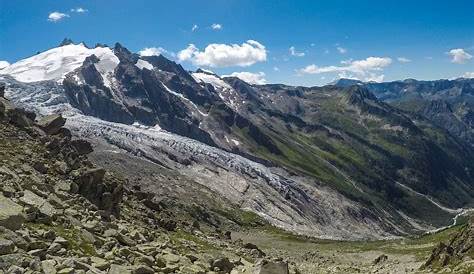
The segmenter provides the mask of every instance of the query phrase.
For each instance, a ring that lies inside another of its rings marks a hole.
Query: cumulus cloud
[[[464,49],[459,48],[457,49],[452,49],[446,54],[450,55],[452,59],[451,62],[458,64],[463,64],[473,57],[471,54],[467,53]]]
[[[343,54],[347,53],[347,49],[339,46],[335,48],[337,49],[339,53]]]
[[[170,52],[165,49],[161,47],[148,47],[139,51],[138,54],[141,56],[157,56],[163,54],[167,54],[173,56],[174,56],[174,53]]]
[[[71,12],[80,13],[86,13],[88,10],[81,7],[76,7],[78,8],[74,8],[70,10]]]
[[[197,24],[194,24],[191,29],[192,33],[193,32],[195,31],[199,28]]]
[[[305,56],[305,53],[303,52],[297,52],[294,46],[291,46],[289,49],[290,54],[293,56],[301,57]]]
[[[211,28],[214,30],[221,30],[223,27],[221,24],[215,23],[211,25]]]
[[[338,73],[340,78],[350,78],[362,80],[367,81],[374,81],[379,82],[383,81],[384,75],[380,73],[384,68],[388,66],[392,63],[392,59],[387,57],[369,57],[362,60],[349,60],[341,62],[341,66],[326,66],[320,67],[314,64],[309,65],[297,71],[301,74],[311,74],[334,73]]]
[[[178,53],[178,61],[189,61],[198,66],[219,67],[240,66],[244,67],[252,65],[258,62],[266,61],[267,55],[265,47],[259,42],[252,40],[248,40],[240,45],[236,44],[210,44],[202,51],[197,48],[194,44],[190,44],[189,46]]]
[[[252,84],[256,84],[261,85],[266,84],[265,73],[263,72],[254,73],[250,72],[233,72],[233,73],[229,75],[225,75],[222,77],[227,77],[231,76],[232,77],[236,77],[248,83]]]
[[[0,60],[0,70],[10,65],[10,63],[6,61]]]
[[[462,77],[465,78],[474,78],[474,72],[467,72],[463,74]]]
[[[412,61],[412,60],[405,57],[398,57],[397,60],[402,63],[408,63]]]
[[[48,21],[53,22],[57,22],[67,17],[69,17],[69,15],[67,14],[56,11],[55,12],[51,12],[48,16]]]

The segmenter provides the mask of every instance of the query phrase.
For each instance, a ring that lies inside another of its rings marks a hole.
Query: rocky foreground
[[[71,133],[64,126],[66,120],[59,115],[46,116],[36,120],[34,113],[14,107],[3,95],[3,89],[0,89],[0,210],[0,273],[138,273],[297,273],[296,267],[282,259],[268,258],[256,245],[239,241],[231,242],[231,232],[222,233],[219,229],[201,229],[199,222],[192,219],[173,218],[172,208],[153,199],[138,189],[126,189],[121,179],[94,165],[86,157],[93,149],[88,142],[71,138]]]

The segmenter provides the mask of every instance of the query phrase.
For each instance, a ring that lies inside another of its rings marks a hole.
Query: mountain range
[[[118,43],[113,47],[99,44],[92,48],[66,40],[58,46],[14,63],[0,71],[0,81],[6,85],[5,96],[15,103],[42,116],[59,113],[67,117],[66,127],[77,137],[89,140],[95,147],[90,159],[126,178],[126,185],[152,195],[156,200],[171,199],[187,208],[204,208],[213,214],[230,218],[228,210],[237,209],[256,213],[274,225],[293,232],[321,238],[342,239],[376,239],[418,234],[451,225],[454,219],[474,204],[472,173],[474,166],[474,113],[474,79],[426,81],[409,80],[381,83],[364,82],[342,79],[323,87],[304,87],[279,84],[253,85],[235,77],[222,77],[208,70],[187,71],[180,65],[162,56],[139,56]],[[212,224],[215,220],[206,215],[202,219]]]

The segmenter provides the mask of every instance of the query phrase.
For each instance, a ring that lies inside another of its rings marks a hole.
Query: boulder
[[[33,124],[34,117],[34,113],[26,111],[20,108],[13,108],[8,111],[8,115],[11,123],[19,127],[31,127]]]
[[[19,200],[25,204],[26,204],[38,209],[40,213],[50,219],[56,214],[56,211],[54,207],[45,199],[37,195],[31,191],[29,190],[25,190],[23,196]]]
[[[256,269],[255,274],[289,274],[288,262],[278,261],[269,261],[264,259],[258,262],[257,265]]]
[[[56,265],[56,261],[51,259],[47,260],[45,260],[41,262],[41,267],[44,273],[48,273],[55,274],[57,273],[55,265]]]
[[[128,267],[114,264],[112,264],[109,269],[107,273],[110,274],[133,274],[132,270]]]
[[[222,257],[216,259],[211,262],[211,267],[213,268],[217,268],[221,271],[225,273],[230,273],[234,267],[234,264],[226,257]]]
[[[62,117],[63,116],[56,114],[52,114],[54,115],[50,115],[42,117],[37,123],[37,125],[47,133],[47,134],[52,135],[59,133],[62,127],[65,125],[66,119]]]
[[[88,141],[79,139],[77,140],[73,140],[71,141],[71,145],[76,151],[79,155],[85,155],[90,153],[94,151],[93,150],[92,146]]]
[[[25,220],[25,217],[23,213],[23,207],[19,205],[7,198],[0,194],[0,226],[2,226],[12,230],[16,230],[19,229]]]
[[[388,256],[384,254],[381,255],[374,259],[373,264],[376,265],[382,263],[383,263],[388,260]]]
[[[2,255],[9,254],[13,252],[15,247],[14,243],[12,241],[5,239],[0,239],[0,255]]]

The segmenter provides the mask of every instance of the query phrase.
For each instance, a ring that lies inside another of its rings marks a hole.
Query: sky
[[[24,0],[20,1],[0,0],[0,67],[57,46],[66,36],[76,42],[84,41],[89,47],[101,43],[113,46],[117,41],[132,51],[145,55],[162,54],[191,70],[201,67],[215,72],[220,75],[234,75],[253,83],[280,83],[309,86],[325,84],[341,77],[359,79],[365,81],[390,81],[411,78],[424,80],[474,77],[474,1],[400,0],[396,1],[340,0],[323,1],[217,0],[184,1],[106,0],[75,1],[71,0]]]

